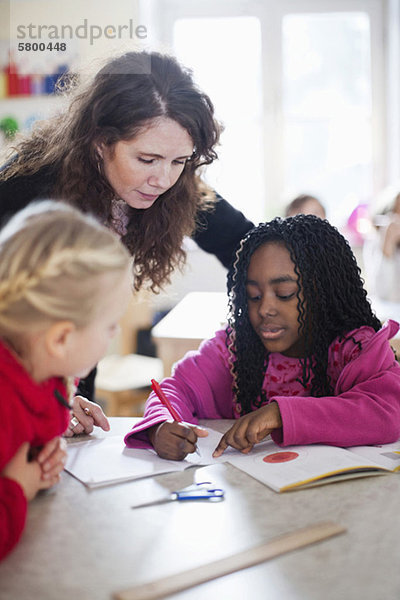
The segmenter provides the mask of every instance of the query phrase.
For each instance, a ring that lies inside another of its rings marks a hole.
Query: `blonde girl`
[[[16,544],[24,528],[28,502],[39,490],[48,488],[58,481],[65,459],[65,450],[60,437],[66,430],[70,417],[69,402],[71,382],[74,378],[85,376],[105,353],[109,340],[115,333],[129,297],[131,265],[129,255],[116,236],[93,219],[59,202],[45,201],[26,208],[15,216],[0,233],[0,558],[4,557]]]

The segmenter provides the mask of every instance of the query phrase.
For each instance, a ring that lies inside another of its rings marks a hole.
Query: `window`
[[[164,47],[166,43],[187,66],[191,67],[200,86],[208,92],[216,107],[217,115],[225,124],[219,162],[208,171],[207,178],[225,198],[257,222],[283,213],[285,204],[300,192],[317,195],[325,205],[331,222],[341,225],[358,204],[369,202],[386,183],[385,93],[382,0],[282,0],[278,2],[247,0],[164,0],[154,4],[153,18]]]
[[[252,17],[229,17],[223,18],[179,19],[175,22],[173,36],[175,53],[184,65],[193,66],[194,74],[197,83],[210,97],[215,107],[217,118],[222,122],[224,129],[221,138],[221,146],[217,149],[220,159],[207,168],[204,178],[222,195],[229,199],[250,218],[257,222],[263,219],[263,198],[264,194],[262,120],[261,35],[259,19]],[[244,54],[242,47],[247,48]]]
[[[367,203],[373,194],[372,119],[372,97],[370,51],[370,22],[367,13],[286,14],[282,22],[282,76],[283,80],[282,91],[283,128],[284,196],[290,198],[301,192],[311,193],[321,197],[328,210],[328,216],[339,222],[345,222],[351,208],[361,203]]]

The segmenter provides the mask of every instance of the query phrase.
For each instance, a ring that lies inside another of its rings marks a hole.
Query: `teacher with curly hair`
[[[65,76],[61,83],[63,94],[68,96],[68,107],[60,114],[35,126],[32,132],[16,144],[13,155],[0,171],[0,220],[1,224],[33,200],[49,198],[62,200],[96,216],[99,220],[118,233],[133,257],[134,284],[136,289],[147,287],[156,292],[166,283],[175,268],[183,265],[186,257],[182,246],[183,236],[191,236],[202,249],[216,255],[223,265],[229,266],[237,243],[253,225],[243,215],[203,183],[199,176],[200,168],[213,162],[217,157],[215,148],[219,140],[220,128],[215,118],[212,102],[195,84],[190,71],[181,66],[174,57],[153,52],[141,51],[127,53],[112,59],[89,81],[72,74]],[[93,397],[93,376],[81,389],[86,396]],[[88,422],[83,411],[79,419],[83,424]]]

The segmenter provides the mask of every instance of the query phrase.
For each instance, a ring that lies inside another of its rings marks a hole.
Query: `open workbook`
[[[221,437],[221,433],[208,429],[209,433],[208,437],[198,439],[199,454],[192,454],[182,461],[169,461],[158,457],[154,450],[130,449],[125,447],[122,435],[110,435],[100,438],[92,437],[83,441],[74,441],[68,445],[68,458],[65,470],[89,487],[97,487],[185,469],[194,466],[200,466],[223,462],[227,462],[240,469],[276,491],[281,492],[319,485],[345,479],[381,474],[400,470],[400,442],[381,446],[360,446],[347,449],[324,445],[293,446],[284,448],[279,447],[270,439],[257,445],[249,454],[244,455],[229,447],[219,459],[213,459],[212,454]]]
[[[278,446],[270,440],[255,447],[251,453],[247,455],[238,454],[234,457],[229,457],[229,462],[278,492],[288,491],[325,484],[346,479],[382,474],[400,470],[400,440],[396,443],[379,446],[358,446],[346,448],[324,445],[292,446],[284,448]]]

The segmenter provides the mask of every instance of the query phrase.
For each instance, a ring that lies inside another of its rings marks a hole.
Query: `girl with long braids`
[[[371,310],[356,261],[348,243],[335,227],[313,215],[298,215],[283,220],[278,218],[252,229],[241,242],[228,277],[229,307],[228,327],[201,345],[196,353],[190,353],[177,365],[173,376],[162,381],[162,388],[183,421],[193,424],[200,418],[237,418],[236,422],[222,437],[214,453],[217,458],[229,445],[245,453],[269,434],[280,445],[321,443],[342,446],[390,443],[400,437],[400,369],[389,343],[400,327],[392,320],[383,326]],[[144,418],[126,437],[126,445],[139,447],[152,444],[161,457],[179,460],[194,451],[197,438],[208,434],[196,426],[174,422],[152,393],[147,402]]]

